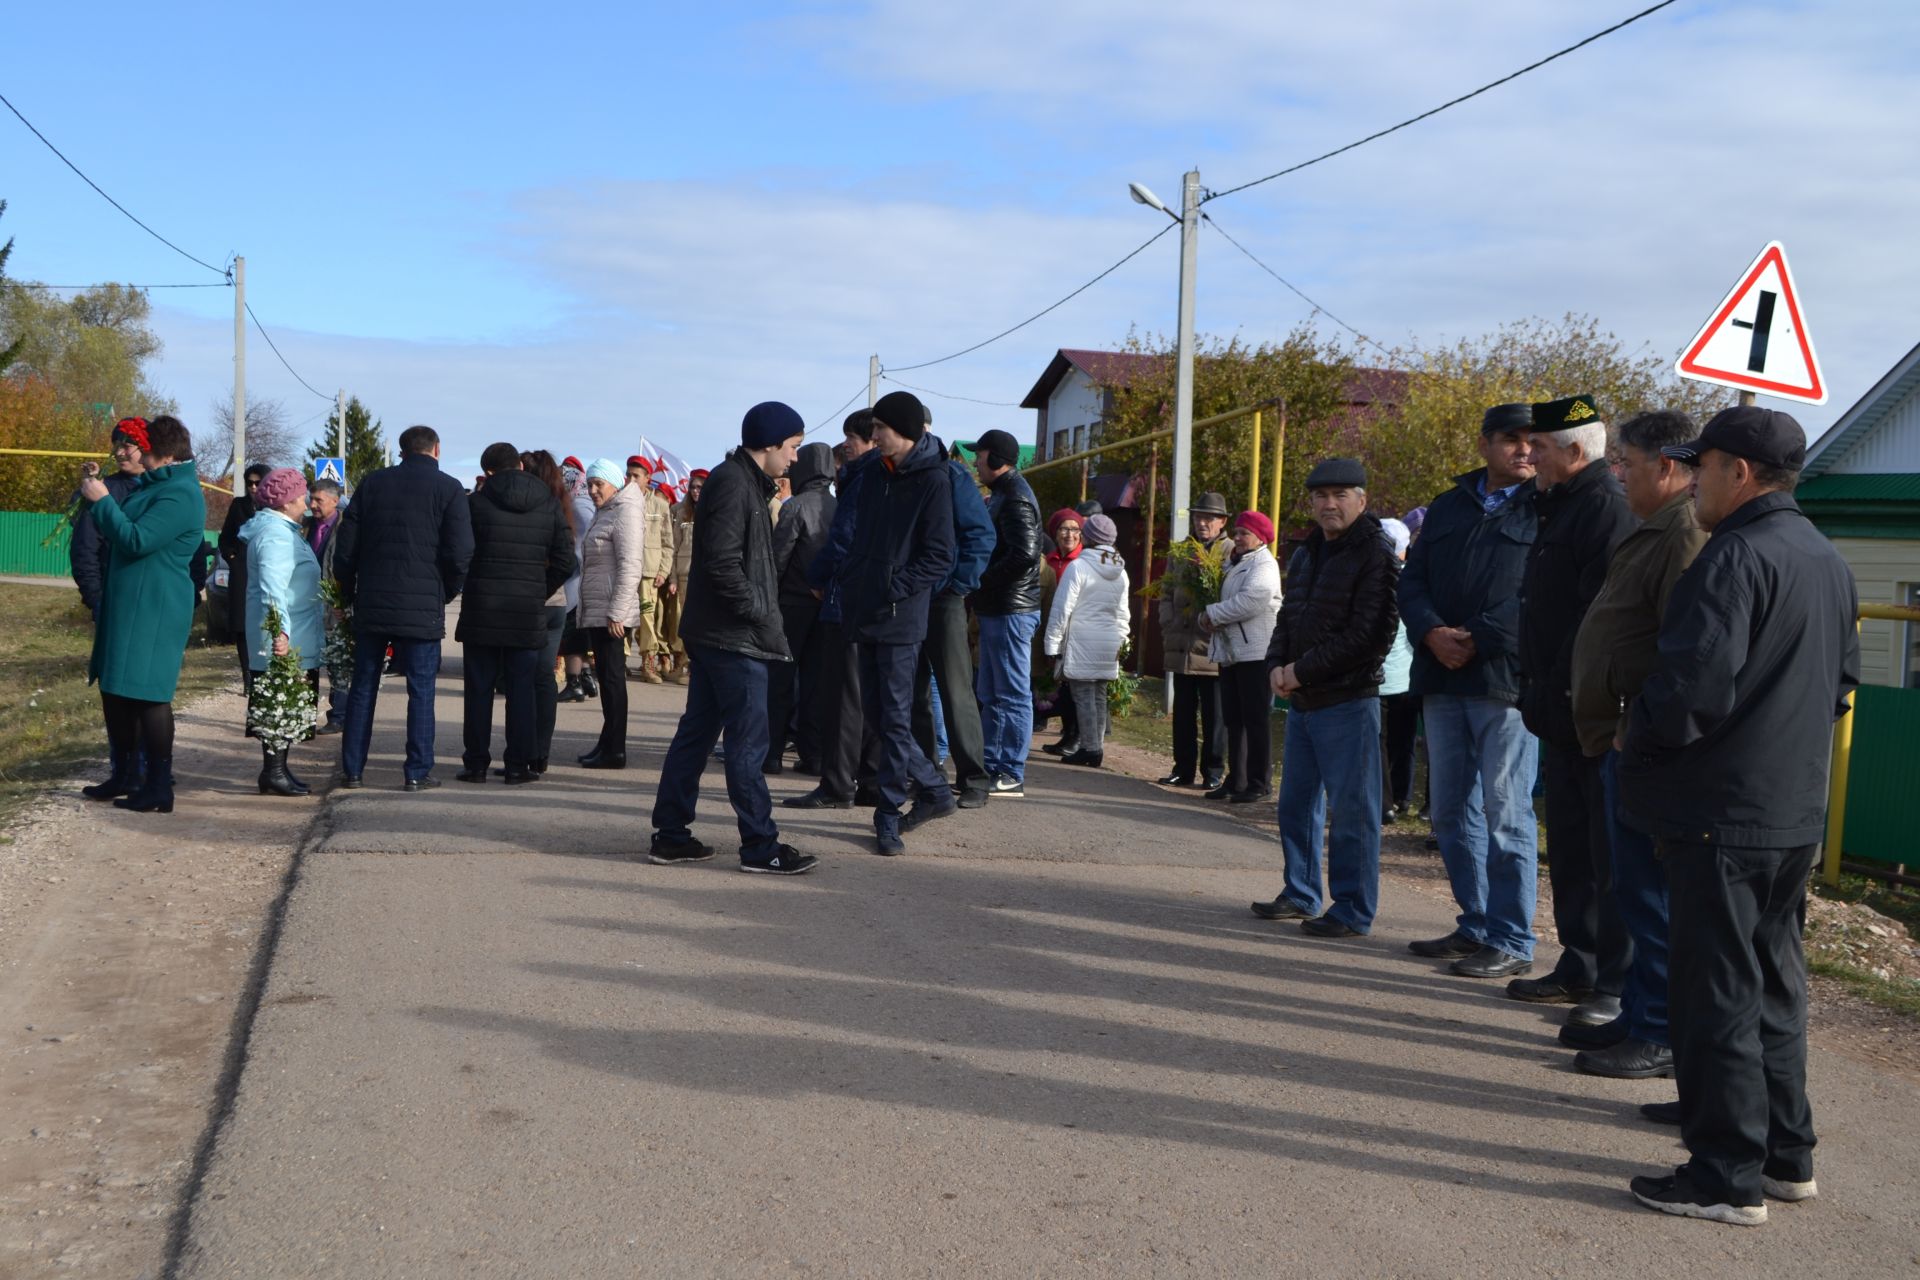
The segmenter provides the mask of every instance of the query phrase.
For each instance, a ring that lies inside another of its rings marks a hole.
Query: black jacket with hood
[[[464,643],[513,648],[541,648],[548,638],[545,603],[573,573],[577,563],[572,535],[563,509],[545,484],[529,473],[518,469],[493,474],[468,498],[474,550],[465,582],[456,639]]]
[[[1270,670],[1292,663],[1302,687],[1290,696],[1291,706],[1301,711],[1316,711],[1378,693],[1384,659],[1397,637],[1399,615],[1395,597],[1399,565],[1377,517],[1365,512],[1337,539],[1330,541],[1317,526],[1288,562],[1282,604],[1266,657]]]
[[[789,475],[793,495],[782,507],[774,532],[774,561],[780,599],[810,604],[815,602],[807,570],[826,543],[837,508],[837,500],[831,489],[835,468],[831,446],[817,442],[803,446]]]
[[[790,661],[778,605],[778,586],[773,553],[774,528],[768,504],[777,490],[774,482],[744,449],[736,449],[711,471],[695,509],[694,532],[696,552],[691,563],[680,628],[681,639],[687,646],[704,646],[772,661]]]
[[[852,543],[835,577],[840,587],[843,622],[851,639],[870,643],[917,644],[925,640],[931,595],[951,577],[956,554],[951,482],[940,442],[929,433],[896,465],[881,457],[865,468],[858,489]]]

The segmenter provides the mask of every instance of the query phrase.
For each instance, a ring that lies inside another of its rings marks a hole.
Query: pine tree
[[[387,465],[387,447],[383,437],[381,422],[374,419],[357,397],[349,397],[346,408],[346,469],[348,488],[356,486],[363,475]],[[307,451],[307,473],[311,481],[315,459],[335,456],[338,440],[338,413],[330,414],[321,436]]]

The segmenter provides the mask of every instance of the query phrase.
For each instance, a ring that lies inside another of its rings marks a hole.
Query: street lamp
[[[1181,214],[1175,215],[1150,189],[1139,183],[1128,184],[1133,201],[1165,213],[1181,225],[1181,258],[1178,305],[1176,395],[1172,473],[1172,500],[1171,543],[1188,537],[1191,488],[1191,461],[1194,373],[1194,305],[1198,224],[1202,194],[1198,169],[1184,174]]]

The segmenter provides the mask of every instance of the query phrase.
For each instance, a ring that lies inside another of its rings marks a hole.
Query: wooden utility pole
[[[236,257],[233,264],[234,310],[234,383],[233,388],[232,467],[233,487],[236,495],[244,496],[246,400],[246,335],[245,266],[243,257]]]

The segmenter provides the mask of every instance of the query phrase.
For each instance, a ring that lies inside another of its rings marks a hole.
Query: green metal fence
[[[1847,857],[1880,863],[1910,866],[1920,862],[1920,808],[1916,808],[1915,780],[1920,778],[1920,690],[1864,685],[1856,691],[1843,849]]]
[[[62,515],[25,512],[0,512],[0,574],[65,577],[69,574],[69,532]]]

